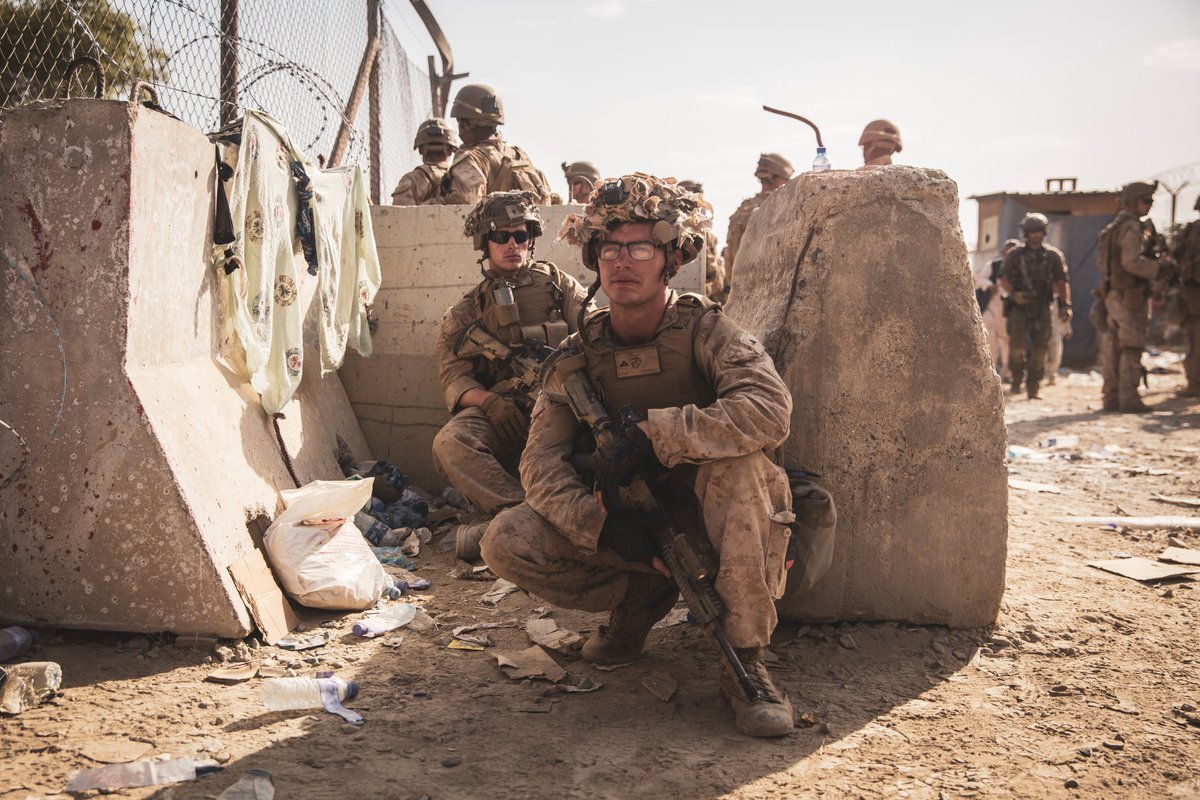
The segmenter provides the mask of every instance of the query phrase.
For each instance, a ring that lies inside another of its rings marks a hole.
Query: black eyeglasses
[[[518,245],[523,244],[529,240],[531,234],[526,230],[521,230],[517,231],[490,231],[487,236],[488,240],[494,243],[502,245],[506,244],[511,239]]]
[[[618,259],[622,249],[626,249],[631,259],[637,261],[648,261],[653,259],[658,248],[656,242],[645,240],[626,243],[611,241],[601,241],[598,245],[597,254],[599,259],[607,261],[614,261]]]

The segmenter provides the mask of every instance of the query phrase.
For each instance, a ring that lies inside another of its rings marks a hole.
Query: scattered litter
[[[153,748],[151,743],[140,741],[134,741],[124,738],[113,739],[93,739],[88,741],[78,753],[93,761],[106,764],[126,763],[135,761],[143,756]]]
[[[1152,468],[1144,466],[1132,466],[1126,468],[1127,474],[1134,475],[1164,476],[1174,474],[1172,470],[1156,468]]]
[[[1160,561],[1170,562],[1187,565],[1200,566],[1200,550],[1174,546],[1168,548],[1161,554],[1158,557]]]
[[[277,678],[266,681],[264,685],[263,700],[265,706],[273,711],[321,708],[328,712],[336,714],[352,724],[363,724],[363,718],[360,714],[344,707],[342,701],[354,698],[358,692],[358,683],[334,676],[329,673],[318,673],[316,678],[293,677]]]
[[[1163,516],[1132,517],[1128,516],[1063,516],[1053,518],[1057,522],[1092,525],[1102,525],[1114,528],[1125,528],[1141,530],[1185,529],[1193,529],[1200,528],[1200,517]]]
[[[1039,446],[1043,448],[1048,448],[1059,449],[1077,446],[1080,438],[1076,435],[1058,435],[1049,437],[1039,442]]]
[[[396,600],[413,591],[422,590],[430,588],[432,584],[428,579],[414,579],[412,580],[394,577],[391,575],[385,575],[386,584],[384,593],[389,599]]]
[[[254,663],[240,663],[217,669],[207,675],[204,680],[218,683],[233,684],[240,683],[256,676],[259,672],[259,666]]]
[[[490,581],[495,579],[495,576],[486,565],[473,565],[465,561],[459,560],[454,568],[449,574],[450,577],[464,580],[483,581]]]
[[[457,627],[452,631],[452,635],[456,637],[460,637],[465,633],[477,630],[485,630],[520,627],[520,623],[514,619],[510,620],[470,624]]]
[[[553,619],[543,618],[530,620],[525,623],[525,631],[534,642],[546,648],[566,653],[579,648],[573,647],[583,641],[581,636],[573,631],[559,627]]]
[[[1009,460],[1020,460],[1032,462],[1043,462],[1048,461],[1052,458],[1050,454],[1039,452],[1031,448],[1015,445],[1011,445],[1007,448],[1006,455]]]
[[[669,676],[661,675],[652,675],[642,679],[641,684],[647,691],[660,700],[667,703],[674,695],[678,688],[678,684],[674,679]]]
[[[83,770],[75,774],[65,788],[68,793],[85,791],[130,788],[152,786],[190,781],[223,769],[216,761],[183,758],[173,760],[153,761],[155,760],[115,764]]]
[[[633,663],[633,661],[624,662],[624,663],[601,665],[603,664],[593,664],[593,667],[599,670],[609,672],[626,667]]]
[[[486,637],[470,637],[466,639],[453,638],[447,646],[450,649],[472,651],[484,651],[493,643]],[[487,642],[485,644],[480,642]]]
[[[1182,506],[1196,508],[1200,508],[1200,498],[1171,496],[1168,496],[1157,493],[1152,493],[1151,496],[1154,499],[1165,503]]]
[[[543,697],[564,693],[583,693],[592,692],[603,688],[603,684],[594,681],[589,677],[583,676],[576,682],[571,682],[569,674],[565,682],[557,683],[543,691]]]
[[[408,556],[416,554],[407,552],[401,547],[384,547],[370,546],[371,551],[381,565],[402,567],[407,569],[415,566]]]
[[[1055,485],[1037,482],[1018,479],[1010,477],[1008,481],[1009,488],[1046,493],[1061,494],[1061,489]]]
[[[38,638],[37,632],[17,626],[11,626],[0,630],[0,663],[19,657],[25,653]]]
[[[373,638],[389,631],[409,624],[416,616],[418,608],[410,603],[396,606],[389,606],[373,617],[354,623],[351,630],[355,635],[366,638]]]
[[[56,662],[28,662],[7,666],[0,670],[3,675],[3,685],[0,689],[0,712],[11,715],[19,714],[48,700],[58,694],[62,683],[62,667]]]
[[[331,640],[333,635],[330,630],[322,630],[307,636],[289,635],[276,642],[276,646],[285,650],[298,651],[321,647]]]
[[[397,649],[402,646],[404,639],[403,635],[399,636],[390,637],[382,642],[383,646],[393,649]]]
[[[273,800],[275,792],[272,780],[272,773],[262,769],[252,768],[242,778],[219,795],[217,800]]]
[[[494,655],[501,670],[509,677],[514,679],[531,678],[544,678],[554,683],[562,681],[566,673],[545,650],[536,644],[518,653],[495,653]]]
[[[437,619],[433,617],[419,607],[416,614],[408,626],[411,630],[422,631],[435,630],[439,628],[440,624]]]
[[[652,628],[663,628],[678,625],[688,621],[689,610],[685,607],[680,607],[671,610],[666,616],[655,624]]]
[[[496,580],[491,589],[480,598],[482,604],[490,606],[496,606],[499,602],[512,593],[518,591],[518,587],[513,583],[501,578]]]
[[[1191,575],[1200,572],[1200,567],[1184,566],[1174,566],[1139,557],[1116,559],[1088,562],[1089,566],[1143,582],[1149,582]]]

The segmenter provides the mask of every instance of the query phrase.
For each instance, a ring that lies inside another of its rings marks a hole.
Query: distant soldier
[[[594,163],[585,161],[577,161],[569,164],[564,162],[562,166],[568,185],[569,203],[586,204],[594,185],[600,178],[600,172]]]
[[[863,149],[864,166],[883,166],[892,164],[892,155],[902,151],[902,143],[899,130],[893,123],[885,119],[879,119],[871,122],[865,127],[858,143]]]
[[[424,162],[401,178],[392,195],[392,204],[400,206],[422,205],[436,203],[441,193],[442,182],[448,168],[451,155],[460,147],[458,138],[443,119],[433,117],[423,122],[418,128],[413,146],[421,155]]]
[[[1200,397],[1200,218],[1189,223],[1176,234],[1172,251],[1178,271],[1178,276],[1185,314],[1182,326],[1187,340],[1187,353],[1184,363],[1187,385],[1179,394],[1191,397]],[[1200,212],[1200,197],[1198,197],[1194,209]]]
[[[760,192],[744,201],[730,217],[724,258],[725,280],[724,292],[727,296],[731,289],[737,253],[752,214],[762,203],[770,193],[782,186],[790,179],[794,172],[792,165],[782,155],[775,153],[765,153],[760,155],[755,175],[760,181],[761,188]]]
[[[1019,224],[1026,242],[1005,256],[999,275],[1000,286],[1008,296],[1005,303],[1006,326],[1009,338],[1009,368],[1011,375],[1011,394],[1021,393],[1023,380],[1028,399],[1036,399],[1046,362],[1046,355],[1051,333],[1051,302],[1057,303],[1057,312],[1063,321],[1069,321],[1071,312],[1067,265],[1061,251],[1044,242],[1049,219],[1039,213],[1027,213]]]
[[[1151,222],[1142,220],[1150,212],[1157,183],[1134,182],[1123,187],[1120,194],[1121,212],[1099,233],[1098,244],[1100,283],[1098,294],[1106,316],[1107,332],[1102,345],[1103,410],[1127,413],[1143,413],[1150,410],[1139,397],[1138,388],[1142,367],[1141,360],[1148,329],[1148,300],[1157,283],[1165,280],[1173,272],[1169,256],[1161,254],[1156,246],[1157,235]]]
[[[457,122],[463,145],[456,154],[443,183],[444,197],[439,201],[446,204],[474,204],[491,192],[518,190],[531,192],[540,205],[551,200],[551,189],[545,176],[532,162],[522,149],[504,142],[496,128],[505,122],[502,102],[492,87],[481,84],[469,84],[458,90],[450,114]]]
[[[705,294],[711,299],[717,302],[722,302],[725,298],[725,273],[724,266],[718,251],[718,239],[711,229],[705,228],[706,271]],[[699,195],[703,196],[703,186],[700,182],[689,180],[682,180],[677,183],[679,187]]]
[[[1000,292],[999,277],[1004,258],[1013,250],[1022,244],[1020,239],[1008,239],[1003,244],[999,256],[989,263],[987,275],[978,279],[976,292],[992,356],[994,369],[1006,381],[1010,375],[1008,368],[1009,339],[1003,312],[1004,302]]]

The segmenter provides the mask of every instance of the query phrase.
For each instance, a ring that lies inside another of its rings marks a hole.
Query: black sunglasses
[[[506,244],[511,239],[518,245],[523,244],[530,239],[530,233],[526,230],[518,231],[492,231],[487,234],[488,240],[494,243],[502,245]]]

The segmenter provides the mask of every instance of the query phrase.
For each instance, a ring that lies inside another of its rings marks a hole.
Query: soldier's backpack
[[[489,191],[502,191],[519,190],[532,192],[539,198],[539,202],[546,202],[549,197],[549,184],[545,176],[519,147],[508,145],[503,158],[500,163],[494,166],[488,176],[487,184]]]

